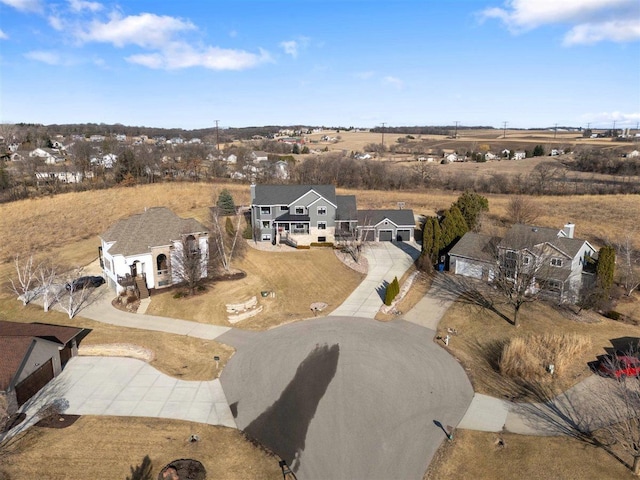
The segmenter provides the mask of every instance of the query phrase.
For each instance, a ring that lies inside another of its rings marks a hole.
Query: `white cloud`
[[[107,23],[96,20],[91,22],[86,30],[76,32],[77,38],[84,42],[99,42],[110,43],[118,47],[122,47],[129,44],[137,45],[141,47],[154,48],[162,47],[171,41],[177,33],[197,29],[191,22],[168,16],[160,16],[148,13],[124,17],[115,12]]]
[[[618,127],[622,128],[623,126],[632,127],[636,125],[640,120],[640,112],[631,113],[627,113],[616,111],[611,112],[587,113],[580,116],[583,122],[588,122],[594,125],[609,126],[615,121]]]
[[[609,40],[620,43],[629,42],[640,39],[640,21],[631,19],[627,19],[598,23],[587,23],[575,26],[565,35],[563,44],[569,46],[583,44],[594,44],[602,41]]]
[[[0,40],[5,40],[9,38],[7,34],[3,31],[0,28]]]
[[[295,40],[292,40],[288,41],[284,41],[280,43],[280,47],[283,49],[286,54],[290,55],[294,58],[296,58],[298,54],[298,44]]]
[[[387,76],[383,78],[383,82],[384,84],[392,86],[398,89],[402,89],[404,85],[404,82],[400,79],[396,77],[391,76]]]
[[[201,67],[213,70],[241,70],[254,67],[260,64],[271,61],[271,57],[268,52],[262,50],[257,54],[241,50],[225,49],[214,47],[208,47],[198,50],[183,42],[175,42],[158,52],[153,53],[132,55],[126,58],[129,62],[156,69],[178,69],[194,67]]]
[[[488,8],[479,13],[481,20],[492,19],[497,19],[503,22],[510,31],[515,34],[525,32],[547,24],[555,24],[559,23],[573,25],[572,29],[565,35],[564,44],[569,45],[607,41],[623,42],[636,40],[640,38],[640,21],[637,14],[637,0],[507,0],[502,7]]]
[[[28,12],[39,12],[43,11],[43,6],[41,0],[0,0],[0,2],[21,11]]]
[[[92,12],[97,12],[103,9],[105,7],[101,3],[89,1],[81,0],[68,0],[69,5],[72,11],[77,12],[81,12],[85,10]]]
[[[293,58],[297,58],[300,50],[304,49],[308,46],[310,39],[306,37],[300,37],[296,40],[283,41],[278,45],[284,50],[285,54],[287,54],[293,57]]]
[[[69,63],[62,58],[58,53],[51,51],[32,51],[25,54],[25,57],[32,60],[55,66],[68,65]]]

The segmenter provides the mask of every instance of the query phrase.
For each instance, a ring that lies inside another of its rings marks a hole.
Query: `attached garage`
[[[396,232],[396,240],[399,241],[406,242],[411,241],[411,230],[409,229],[398,229]]]
[[[53,360],[49,359],[46,363],[41,366],[15,387],[16,397],[19,406],[22,405],[32,397],[50,381],[54,376]]]
[[[392,241],[393,239],[393,231],[391,230],[380,230],[379,233],[379,241]]]
[[[461,275],[469,277],[478,279],[482,279],[483,275],[483,268],[482,264],[479,264],[469,260],[461,258],[457,258],[455,262],[455,274]]]
[[[375,230],[373,229],[367,229],[363,231],[362,238],[363,241],[375,241]]]

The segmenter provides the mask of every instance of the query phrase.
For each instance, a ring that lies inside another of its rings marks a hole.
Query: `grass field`
[[[629,479],[636,478],[625,466],[603,450],[580,442],[568,437],[535,437],[504,433],[491,433],[462,430],[457,430],[453,442],[444,442],[434,458],[423,480],[491,480],[495,479],[506,480],[532,479],[545,480],[574,480]],[[504,446],[498,445],[501,439]]]
[[[132,474],[131,469],[139,466],[147,455],[151,458],[152,468],[149,476],[135,478],[156,479],[163,467],[174,460],[185,458],[195,459],[203,463],[209,479],[275,479],[280,477],[279,459],[252,445],[237,430],[218,426],[151,418],[105,417],[83,416],[67,428],[57,429],[33,427],[13,441],[9,449],[9,456],[0,463],[0,478],[61,480],[66,479],[124,479]],[[201,439],[193,443],[188,440],[193,433]]]

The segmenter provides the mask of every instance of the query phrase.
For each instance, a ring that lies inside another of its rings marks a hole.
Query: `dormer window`
[[[555,267],[562,267],[563,261],[562,263],[562,259],[558,258],[552,258],[550,264]]]
[[[300,206],[296,206],[295,209],[295,214],[298,215],[303,215],[305,214],[305,210],[304,207]]]

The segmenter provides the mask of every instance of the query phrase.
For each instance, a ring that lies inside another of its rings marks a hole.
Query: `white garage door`
[[[482,279],[482,275],[483,271],[482,265],[478,265],[464,259],[457,259],[456,262],[455,273],[461,275],[470,277],[478,279]]]

